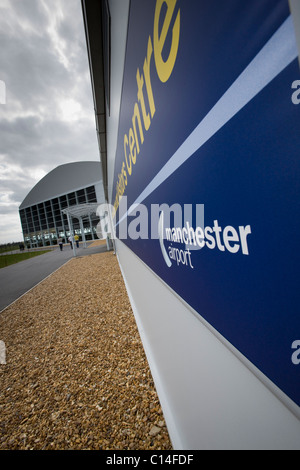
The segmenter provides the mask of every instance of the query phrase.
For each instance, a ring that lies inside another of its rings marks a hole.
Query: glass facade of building
[[[95,184],[90,186],[76,190],[30,206],[22,208],[19,210],[25,245],[27,248],[40,246],[55,245],[59,237],[63,238],[64,242],[67,242],[70,232],[67,216],[61,212],[63,209],[80,204],[99,202],[97,200]],[[92,240],[97,239],[96,228],[100,218],[94,214],[83,218],[83,227],[86,240]],[[79,222],[76,218],[72,218],[72,222],[74,233],[78,235],[81,240],[82,237]]]

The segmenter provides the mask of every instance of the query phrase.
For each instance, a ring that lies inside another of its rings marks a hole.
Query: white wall
[[[300,421],[283,403],[206,325],[146,266],[120,240],[116,244],[118,258],[151,369],[163,409],[172,442],[175,449],[300,449]],[[111,109],[107,124],[108,163],[109,169],[109,190],[111,191],[115,157],[127,28],[128,0],[109,0],[110,10],[112,18]]]

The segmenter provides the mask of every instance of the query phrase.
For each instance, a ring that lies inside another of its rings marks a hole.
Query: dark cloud
[[[70,158],[78,157],[79,152],[94,151],[94,142],[95,138],[94,131],[85,121],[79,121],[75,122],[71,125],[65,122],[57,120],[43,120],[36,116],[31,116],[26,118],[17,118],[13,121],[3,120],[0,121],[1,146],[10,157],[13,164],[17,162],[23,166],[38,167],[53,166],[53,161],[63,161]],[[81,158],[88,156],[84,153]]]
[[[6,82],[6,105],[0,105],[0,214],[6,214],[6,221],[11,213],[12,220],[16,221],[16,207],[43,175],[58,165],[68,162],[86,160],[99,160],[89,70],[80,0],[0,0],[0,79]],[[8,241],[0,237],[0,242]]]

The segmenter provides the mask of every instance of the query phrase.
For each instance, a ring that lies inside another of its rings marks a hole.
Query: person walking
[[[59,239],[58,237],[58,242],[60,250],[61,252],[63,249],[63,241],[61,237]]]
[[[76,234],[74,238],[76,243],[76,247],[79,248],[79,236]]]
[[[73,236],[70,235],[68,239],[68,240],[70,244],[71,250],[73,247]]]

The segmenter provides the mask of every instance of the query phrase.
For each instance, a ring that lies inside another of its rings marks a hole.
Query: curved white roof
[[[64,164],[57,167],[51,171],[37,183],[24,199],[19,208],[22,209],[39,203],[71,192],[83,188],[102,182],[102,170],[100,161],[84,161],[82,162],[77,162]]]

